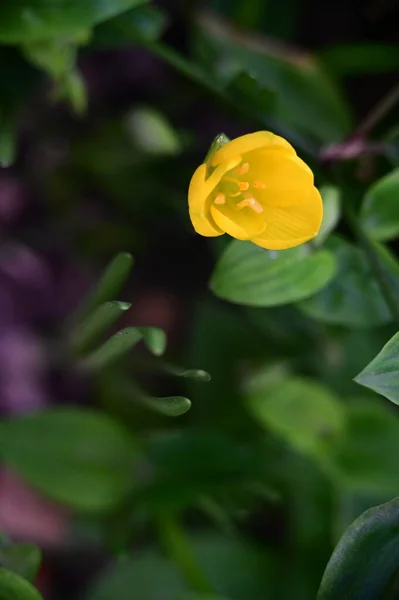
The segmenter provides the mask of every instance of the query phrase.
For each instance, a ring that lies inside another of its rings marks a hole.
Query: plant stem
[[[213,589],[192,551],[189,541],[183,528],[175,516],[168,513],[169,514],[163,514],[159,517],[158,523],[161,540],[170,557],[175,563],[179,569],[181,574],[189,585],[192,591],[210,595],[218,600]]]

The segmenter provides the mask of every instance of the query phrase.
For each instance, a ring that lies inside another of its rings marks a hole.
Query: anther
[[[252,182],[252,185],[253,187],[259,190],[264,190],[266,186],[265,185],[262,181],[256,180]]]
[[[225,195],[221,193],[220,193],[215,197],[214,202],[214,203],[218,205],[222,205],[225,204],[226,200],[225,199]]]
[[[262,207],[254,198],[250,197],[245,199],[241,201],[237,204],[237,208],[242,209],[246,207],[250,207],[252,209],[257,213],[260,214],[264,211]]]
[[[239,186],[240,191],[247,191],[249,187],[249,183],[247,182],[239,182],[241,181],[237,182],[238,188]]]
[[[243,167],[239,167],[234,171],[239,175],[241,175],[247,173],[249,169],[249,163],[245,163],[241,166]]]

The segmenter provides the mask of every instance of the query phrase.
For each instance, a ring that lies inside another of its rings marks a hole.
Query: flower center
[[[263,207],[255,198],[252,190],[264,190],[266,186],[263,181],[257,180],[249,181],[243,180],[242,176],[247,175],[250,171],[250,164],[247,162],[231,170],[222,178],[214,193],[213,202],[216,205],[228,205],[238,210],[249,208],[259,214],[263,213]]]

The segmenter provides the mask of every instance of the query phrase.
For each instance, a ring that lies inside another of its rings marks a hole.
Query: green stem
[[[381,263],[381,260],[372,242],[359,223],[358,217],[354,212],[350,206],[346,206],[344,211],[348,220],[366,255],[371,269],[380,288],[382,294],[391,313],[393,319],[399,326],[399,306],[396,292],[391,283]]]
[[[164,514],[159,517],[158,524],[161,540],[165,549],[170,557],[175,563],[179,569],[181,574],[188,584],[192,591],[210,595],[216,599],[216,595],[195,556],[183,528],[175,516],[170,514]]]

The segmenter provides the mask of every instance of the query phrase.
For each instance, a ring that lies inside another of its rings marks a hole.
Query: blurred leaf
[[[80,353],[86,350],[99,340],[104,333],[131,307],[131,303],[116,301],[110,301],[101,305],[96,309],[81,323],[76,326],[71,336],[71,341],[73,350]]]
[[[127,128],[135,143],[139,150],[145,153],[156,155],[167,155],[174,156],[181,152],[181,144],[177,134],[161,113],[150,108],[140,108],[131,113],[127,119]]]
[[[369,328],[381,325],[392,320],[391,314],[380,291],[379,287],[373,276],[368,262],[361,250],[340,238],[334,236],[327,241],[326,248],[333,252],[338,266],[338,272],[329,285],[316,295],[300,303],[301,310],[308,316],[318,321],[351,327],[360,327]],[[390,276],[397,278],[388,262],[386,266],[390,272]]]
[[[264,600],[269,597],[277,597],[276,562],[271,553],[261,551],[245,542],[212,534],[202,534],[191,537],[191,544],[201,566],[217,595],[217,600],[225,600],[230,597],[235,600]],[[165,600],[176,600],[185,594],[191,599],[190,592],[186,583],[181,579],[174,564],[167,558],[162,557],[158,551],[149,550],[128,560],[121,561],[102,576],[86,598],[86,600],[132,600],[132,589],[139,600],[152,600],[165,597]]]
[[[136,451],[131,437],[123,427],[104,414],[97,411],[71,408],[57,408],[10,419],[0,424],[0,456],[5,463],[45,494],[78,510],[90,512],[99,512],[111,510],[124,498],[131,488]]]
[[[138,342],[143,339],[143,336],[139,329],[135,327],[128,327],[116,333],[101,346],[86,357],[81,364],[82,368],[86,370],[99,370],[113,363],[122,357],[138,344]]]
[[[252,414],[260,424],[280,435],[297,450],[323,460],[327,444],[341,436],[345,426],[345,413],[344,408],[333,394],[326,388],[314,381],[293,377],[271,386],[267,386],[263,391],[257,390],[248,396],[248,406]]]
[[[29,43],[35,41],[57,37],[73,35],[94,25],[145,2],[145,0],[84,0],[57,0],[56,4],[50,3],[46,0],[20,0],[16,2],[4,2],[0,7],[0,43],[10,44]]]
[[[166,349],[167,342],[167,338],[166,333],[160,327],[150,326],[144,327],[136,327],[137,331],[139,331],[143,338],[145,344],[147,348],[150,352],[156,356],[160,356],[163,355]]]
[[[134,260],[131,254],[124,252],[119,254],[108,264],[95,288],[84,302],[80,312],[86,315],[105,302],[115,300],[118,295],[126,283],[127,280],[134,263]]]
[[[173,417],[177,417],[182,415],[189,411],[191,407],[191,402],[188,398],[180,396],[162,397],[156,398],[147,396],[145,399],[145,403],[147,407],[157,412],[166,416]]]
[[[228,301],[249,306],[269,307],[296,302],[313,294],[328,284],[335,273],[336,264],[331,253],[323,251],[310,254],[308,248],[304,246],[281,251],[269,251],[260,248],[250,242],[232,241],[216,266],[210,282],[211,289],[218,296]]]
[[[29,581],[33,582],[40,567],[41,559],[41,553],[38,547],[31,544],[10,544],[12,543],[0,547],[0,564],[7,569],[16,573]]]
[[[68,73],[60,80],[57,83],[53,93],[53,101],[67,101],[77,115],[86,112],[88,102],[86,86],[83,78],[77,70],[73,70]]]
[[[256,77],[245,72],[241,72],[231,80],[226,90],[228,98],[236,102],[246,110],[254,118],[257,114],[262,118],[269,114],[274,107],[275,99],[275,93],[261,85]]]
[[[341,96],[341,92],[330,78],[319,61],[305,52],[283,49],[268,38],[257,37],[255,42],[251,33],[245,34],[232,29],[221,20],[208,13],[199,20],[200,30],[198,44],[199,48],[209,47],[211,51],[207,52],[209,59],[205,67],[216,79],[227,86],[238,75],[243,72],[255,78],[261,88],[269,90],[275,94],[275,107],[274,116],[286,126],[310,135],[320,142],[337,141],[349,133],[350,123],[347,106]]]
[[[312,242],[317,246],[321,246],[335,228],[339,221],[341,213],[341,203],[340,192],[338,188],[331,186],[325,186],[320,189],[323,202],[323,218],[321,227],[317,236]]]
[[[368,510],[359,517],[347,530],[338,544],[326,568],[317,596],[318,600],[336,600],[340,598],[347,598],[353,600],[373,600],[384,597],[393,599],[396,595],[384,595],[389,589],[399,564],[399,499],[395,499],[390,502]],[[393,593],[398,588],[392,588]]]
[[[391,72],[396,72],[399,68],[399,45],[391,44],[383,44],[367,43],[365,44],[357,43],[336,46],[322,50],[319,54],[319,57],[324,64],[338,75],[343,76]]]
[[[42,597],[36,589],[27,581],[15,573],[4,568],[0,567],[0,600],[43,600]]]
[[[9,166],[15,161],[16,147],[16,138],[15,125],[10,114],[0,109],[0,167],[4,168]]]
[[[192,379],[196,381],[208,382],[212,379],[211,374],[201,369],[186,369],[182,367],[174,365],[168,364],[164,364],[162,367],[165,372],[169,373],[176,376]]]
[[[155,41],[161,36],[167,25],[167,18],[166,13],[159,8],[154,6],[142,5],[134,8],[112,19],[106,21],[95,28],[93,43],[95,47],[109,47],[114,48],[122,45],[129,45],[133,42],[147,41]]]
[[[346,431],[344,436],[336,447],[334,454],[334,461],[337,466],[340,486],[347,490],[368,493],[384,493],[392,495],[399,494],[399,472],[397,466],[397,458],[399,451],[399,424],[398,415],[389,410],[380,400],[361,397],[348,403],[348,418]]]
[[[395,238],[399,233],[399,169],[396,169],[378,181],[370,187],[363,201],[361,212],[361,222],[366,232],[375,240],[380,241],[389,240]]]
[[[399,404],[399,332],[392,337],[373,360],[364,368],[365,369],[354,378],[356,382],[384,396],[396,404]]]

